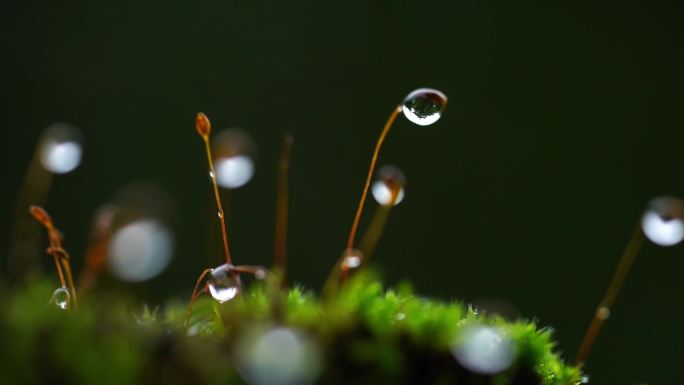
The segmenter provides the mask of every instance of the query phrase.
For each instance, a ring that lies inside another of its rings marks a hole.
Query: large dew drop
[[[435,123],[441,116],[447,103],[447,97],[441,92],[437,90],[428,88],[420,88],[410,93],[404,100],[402,104],[402,110],[407,119],[418,125],[425,126]]]
[[[663,196],[652,199],[648,204],[647,209],[642,218],[642,228],[644,233],[652,242],[662,246],[671,246],[681,242],[684,238],[684,202],[676,197]]]
[[[53,303],[61,310],[68,310],[70,303],[70,294],[67,288],[62,287],[55,290],[52,296],[51,301]]]
[[[404,199],[405,195],[404,187],[406,183],[406,178],[403,172],[395,166],[391,165],[384,165],[378,172],[378,177],[372,186],[371,192],[375,200],[381,205],[389,206],[390,205],[397,205]],[[394,195],[394,200],[392,199]]]
[[[81,161],[83,149],[82,148],[79,131],[73,126],[63,123],[57,123],[47,128],[42,137],[39,149],[39,159],[44,168],[52,173],[61,174],[69,173],[78,167]]]
[[[253,177],[255,170],[254,154],[256,146],[250,135],[244,130],[237,128],[229,128],[218,133],[215,137],[213,143],[213,154],[216,173],[215,175],[217,183],[224,188],[233,189],[241,187],[248,183]]]
[[[235,298],[238,293],[238,284],[232,276],[230,272],[232,265],[225,264],[211,270],[210,277],[207,283],[211,296],[219,302],[223,303]]]
[[[363,259],[363,254],[360,250],[356,249],[345,249],[342,254],[341,263],[341,267],[346,270],[358,268],[361,264]]]
[[[515,358],[515,350],[512,340],[501,330],[495,327],[483,326],[472,326],[464,331],[464,333],[453,347],[452,352],[461,365],[472,372],[489,375],[498,373],[506,369],[511,365]]]
[[[249,157],[242,155],[238,155],[236,156],[228,157],[217,159],[216,164],[217,183],[222,187],[231,189],[240,187],[249,182],[254,174],[254,163]]]
[[[118,229],[113,236],[109,246],[107,261],[113,273],[120,278],[127,281],[139,282],[148,280],[160,274],[168,265],[172,257],[174,246],[173,235],[167,227],[156,219],[144,218],[129,223]]]
[[[256,330],[248,334],[239,341],[236,347],[236,355],[239,370],[246,382],[251,385],[305,385],[314,383],[320,372],[321,366],[319,349],[305,334],[294,329],[283,327],[277,327],[263,331]]]

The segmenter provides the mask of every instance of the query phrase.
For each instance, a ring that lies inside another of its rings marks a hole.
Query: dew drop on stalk
[[[52,296],[51,300],[59,309],[64,310],[68,310],[70,303],[70,294],[67,288],[62,287],[55,290]]]
[[[646,211],[643,215],[641,223],[643,231],[649,240],[661,246],[671,246],[681,242],[684,238],[684,202],[676,197],[664,196],[653,198],[648,204]]]
[[[255,171],[254,157],[253,155],[255,147],[254,143],[250,136],[246,131],[235,128],[220,131],[213,140],[213,151],[217,183],[223,188],[234,189],[246,185],[252,178]]]
[[[509,336],[502,330],[496,327],[484,326],[473,326],[466,329],[452,348],[452,352],[460,364],[467,369],[476,373],[489,375],[498,373],[508,368],[513,362],[515,358],[515,350],[513,342]]]
[[[40,142],[39,153],[39,159],[44,168],[50,172],[58,174],[63,174],[68,173],[76,169],[79,165],[81,161],[83,151],[80,132],[74,127],[65,123],[57,123],[48,127],[43,134]]]
[[[342,254],[342,259],[341,264],[344,269],[353,269],[358,268],[361,264],[363,257],[363,255],[361,251],[357,249],[346,249]]]
[[[432,124],[439,120],[444,109],[447,103],[447,97],[441,92],[437,90],[429,88],[420,88],[412,92],[406,97],[402,103],[402,111],[408,120],[418,125],[425,126]]]
[[[232,276],[230,272],[231,266],[227,264],[224,264],[212,270],[210,274],[210,278],[208,279],[207,284],[211,296],[219,302],[223,303],[235,298],[238,292],[238,284]]]
[[[371,192],[375,200],[381,205],[387,206],[399,204],[405,198],[405,192],[404,187],[406,183],[406,178],[403,172],[398,167],[391,165],[385,165],[377,172],[377,179],[372,186]],[[392,201],[393,195],[395,200]]]
[[[263,280],[266,278],[267,274],[266,270],[262,269],[257,269],[254,273],[254,277],[258,280]]]

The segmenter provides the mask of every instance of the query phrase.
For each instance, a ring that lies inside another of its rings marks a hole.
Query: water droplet
[[[230,273],[231,265],[225,264],[211,270],[210,277],[207,283],[211,296],[219,302],[222,303],[226,302],[234,298],[238,293],[238,285]]]
[[[341,264],[344,269],[353,269],[358,268],[361,264],[363,257],[363,255],[361,251],[357,249],[346,249],[342,254],[342,260]]]
[[[391,165],[385,165],[377,172],[377,179],[372,186],[371,192],[375,200],[382,205],[398,205],[404,198],[405,194],[404,187],[406,183],[406,178],[403,172],[398,167]],[[393,194],[397,194],[396,195],[392,204]]]
[[[276,327],[265,331],[257,330],[248,333],[239,340],[236,347],[237,368],[247,383],[251,385],[305,385],[314,383],[321,371],[320,350],[316,344],[302,332],[286,327]]]
[[[265,279],[266,275],[267,275],[266,270],[262,269],[257,269],[254,273],[254,277],[259,280],[261,280]]]
[[[59,123],[51,126],[46,129],[42,137],[40,147],[39,156],[41,164],[50,172],[58,174],[63,174],[71,172],[78,167],[81,161],[83,151],[80,138],[80,134],[76,128],[70,125],[63,123]]]
[[[216,166],[218,177],[217,181],[220,186],[232,189],[240,187],[244,185],[250,181],[254,174],[254,164],[249,157],[242,155],[236,156],[217,159]]]
[[[408,120],[418,125],[425,126],[435,123],[440,117],[447,103],[447,97],[441,92],[437,90],[428,88],[420,88],[410,93],[404,100],[402,104],[402,109],[404,114]]]
[[[213,171],[209,171],[209,176],[210,180],[212,180],[213,181],[215,177],[215,175]]]
[[[169,264],[174,248],[173,233],[163,224],[154,218],[143,218],[129,223],[118,229],[113,236],[109,244],[107,261],[113,273],[120,278],[126,281],[140,282],[148,280],[160,274]]]
[[[461,365],[473,372],[481,374],[495,374],[504,370],[510,366],[514,360],[515,356],[514,344],[504,331],[498,328],[487,326],[472,326],[466,329],[452,349],[454,355]]]
[[[597,310],[596,314],[597,318],[598,318],[602,320],[607,320],[610,316],[611,313],[609,308],[605,306],[600,306]]]
[[[404,320],[406,316],[405,317],[405,313],[400,313],[402,312],[398,313],[397,313],[395,318],[397,319],[395,320]]]
[[[580,382],[583,384],[586,384],[590,382],[590,376],[586,375],[585,375],[580,378]]]
[[[224,214],[225,215],[223,210],[219,210],[217,213],[217,214],[220,219],[224,218]]]
[[[221,187],[232,189],[241,187],[248,183],[253,177],[255,170],[254,158],[255,146],[251,137],[246,131],[236,128],[231,128],[222,131],[215,136],[213,150],[215,167],[217,182]]]
[[[51,300],[59,309],[63,310],[67,310],[70,304],[70,294],[67,288],[63,287],[56,289],[53,293]]]
[[[662,246],[671,246],[681,242],[684,238],[684,202],[676,197],[662,196],[653,199],[647,204],[647,209],[642,218],[642,228],[644,233],[652,242]]]

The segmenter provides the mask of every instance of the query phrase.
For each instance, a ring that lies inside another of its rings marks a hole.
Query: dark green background
[[[682,148],[684,65],[683,13],[676,2],[648,1],[613,4],[594,2],[428,1],[265,2],[259,1],[94,2],[68,1],[4,1],[0,7],[2,170],[0,248],[7,254],[8,229],[16,194],[42,128],[55,121],[69,121],[82,129],[87,142],[83,164],[75,173],[56,178],[47,206],[65,233],[78,267],[94,210],[122,186],[134,180],[153,180],[171,191],[177,205],[178,250],[170,268],[158,278],[135,288],[142,299],[153,301],[173,295],[188,295],[197,275],[209,260],[219,264],[221,255],[207,255],[206,232],[216,232],[202,145],[192,125],[196,111],[206,111],[218,128],[236,125],[251,131],[259,147],[258,170],[252,183],[232,194],[229,225],[235,257],[239,263],[269,264],[274,220],[275,164],[282,132],[291,131],[295,138],[291,180],[291,276],[308,287],[318,288],[344,245],[376,135],[395,104],[415,87],[434,86],[450,96],[445,116],[435,126],[419,127],[399,119],[380,159],[403,167],[409,179],[407,199],[394,211],[376,259],[389,283],[408,279],[424,295],[463,299],[498,298],[514,304],[522,315],[554,327],[561,349],[570,360],[647,199],[660,194],[684,195]],[[680,383],[684,316],[684,246],[665,249],[647,244],[588,363],[593,384]]]

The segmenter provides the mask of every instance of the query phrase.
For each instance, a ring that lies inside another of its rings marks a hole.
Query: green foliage
[[[175,299],[161,308],[132,306],[127,299],[104,293],[91,293],[82,298],[78,311],[62,311],[47,303],[53,290],[52,285],[39,280],[1,299],[5,302],[0,318],[0,383],[25,384],[53,383],[72,384],[192,383],[197,384],[245,384],[240,369],[241,350],[250,350],[244,336],[283,325],[309,337],[316,347],[321,367],[316,383],[327,384],[353,383],[358,384],[577,384],[580,380],[580,370],[564,364],[554,352],[550,331],[524,321],[508,322],[500,318],[481,314],[458,303],[444,303],[417,297],[407,286],[387,291],[371,274],[359,273],[334,297],[320,299],[299,287],[283,291],[275,281],[252,285],[243,295],[225,304],[219,304],[208,296],[203,296],[196,302],[186,327],[186,304]],[[509,335],[515,347],[516,359],[509,368],[493,376],[476,375],[460,365],[451,352],[451,347],[471,325],[494,325]]]

